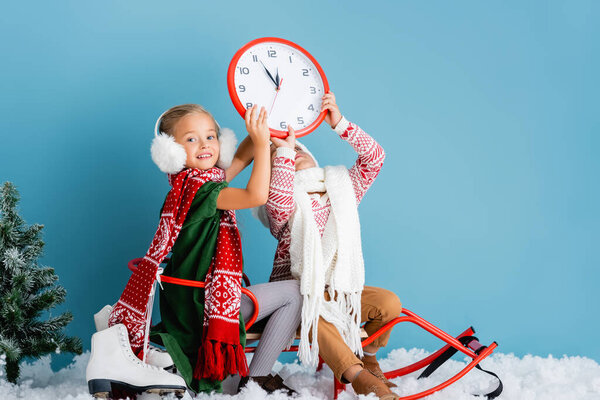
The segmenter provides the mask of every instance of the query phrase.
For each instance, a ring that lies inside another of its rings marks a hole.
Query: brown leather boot
[[[363,369],[356,377],[352,383],[352,386],[356,394],[361,394],[366,395],[373,392],[380,400],[393,400],[400,399],[400,397],[394,393],[378,378],[366,369]]]
[[[272,379],[272,375],[270,374],[266,376],[256,376],[252,377],[246,376],[247,377],[242,377],[238,385],[238,392],[239,394],[240,390],[246,386],[250,380],[254,381],[262,388],[263,384],[271,379]]]
[[[371,372],[371,373],[377,377],[390,388],[397,387],[397,385],[389,381],[384,375],[375,356],[364,355],[361,360],[364,364],[364,368]]]
[[[265,382],[261,385],[263,389],[267,391],[268,393],[272,393],[279,390],[283,390],[288,396],[291,396],[298,393],[296,391],[287,386],[283,383],[283,379],[278,373],[269,380]]]

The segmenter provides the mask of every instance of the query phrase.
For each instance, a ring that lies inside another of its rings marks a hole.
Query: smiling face
[[[218,160],[219,156],[220,146],[217,135],[217,130],[212,118],[208,114],[192,112],[180,118],[174,125],[171,133],[177,143],[181,144],[184,148],[187,156],[186,163],[186,168],[197,168],[202,170],[206,170],[214,167]]]

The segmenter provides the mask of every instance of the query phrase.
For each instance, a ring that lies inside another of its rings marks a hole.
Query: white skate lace
[[[119,331],[119,336],[121,340],[121,343],[124,349],[126,349],[125,352],[130,360],[143,367],[146,368],[157,371],[164,371],[160,368],[144,362],[137,357],[133,352],[130,345],[127,329],[123,326]]]

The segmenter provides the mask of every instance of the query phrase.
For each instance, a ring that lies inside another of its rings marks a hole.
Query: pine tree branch
[[[25,334],[31,337],[41,337],[49,332],[54,333],[58,331],[63,329],[67,324],[71,322],[73,318],[72,313],[66,312],[58,316],[51,318],[46,321],[33,321],[27,325],[23,329]]]
[[[82,354],[83,348],[81,339],[77,337],[64,337],[64,338],[60,343],[60,348],[62,352],[68,352],[78,354]]]
[[[31,276],[31,272],[24,269],[21,269],[12,276],[11,283],[12,288],[19,291],[23,298],[26,298],[31,291],[33,283],[34,283]]]
[[[0,335],[0,352],[6,355],[6,359],[16,361],[21,358],[21,353],[22,353],[21,349],[16,341],[12,339],[4,337],[5,336]]]
[[[28,228],[24,230],[21,237],[23,241],[27,243],[42,242],[42,246],[44,244],[43,243],[41,239],[41,232],[44,227],[44,225],[40,224],[33,224]]]
[[[82,350],[81,339],[74,337],[68,337],[61,333],[54,333],[39,337],[33,338],[28,341],[27,345],[23,347],[22,353],[22,357],[39,357],[49,353],[66,352],[71,352],[77,354],[81,354]]]
[[[56,336],[47,334],[41,337],[30,338],[23,348],[23,357],[32,357],[37,358],[50,353],[54,353],[58,347],[54,338]]]
[[[23,317],[21,306],[22,306],[22,297],[19,291],[14,288],[5,293],[2,299],[2,308],[0,308],[0,318],[6,322],[4,326],[1,327],[3,332],[12,332],[14,329],[19,328],[23,325],[25,321]]]
[[[29,300],[23,304],[24,313],[25,319],[33,319],[38,318],[42,311],[54,308],[55,306],[64,302],[66,295],[66,290],[62,287],[58,286],[47,290],[34,296],[31,296]]]
[[[20,270],[26,267],[26,264],[23,258],[21,253],[17,247],[8,247],[2,255],[3,263],[5,269],[7,273],[11,273],[14,274]]]
[[[35,261],[42,255],[44,246],[44,241],[38,241],[26,247],[23,252],[23,258],[26,263],[31,264],[35,264]]]
[[[10,216],[12,213],[16,214],[15,208],[19,200],[19,195],[17,191],[15,186],[10,182],[5,182],[0,191],[0,213],[6,216]]]
[[[3,242],[3,248],[14,247],[19,245],[22,233],[22,226],[26,223],[20,216],[16,215],[2,214],[0,220],[0,240]]]
[[[36,293],[40,290],[44,288],[49,287],[55,284],[58,280],[58,276],[55,275],[54,268],[48,267],[41,267],[36,269],[36,273],[34,277],[35,278],[32,287],[31,292]]]

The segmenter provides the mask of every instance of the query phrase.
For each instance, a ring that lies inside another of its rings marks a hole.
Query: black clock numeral
[[[258,62],[258,59],[256,55],[253,55],[252,58],[253,62]]]
[[[298,124],[304,125],[302,124],[304,124],[304,120],[303,117],[297,117],[297,120]]]
[[[292,57],[290,54],[289,59],[290,63],[292,63]]]
[[[316,94],[316,88],[311,86],[310,89],[310,93],[312,94]]]
[[[245,86],[243,85],[239,85],[238,87],[240,92],[245,92],[246,90]]]
[[[286,122],[282,121],[281,120],[280,125],[281,129],[285,130],[286,128],[287,130],[287,126]]]
[[[308,106],[308,110],[314,111],[314,108],[312,104],[311,104]]]
[[[302,69],[302,75],[305,76],[309,76],[309,70],[307,69]]]
[[[238,67],[240,74],[244,75],[245,74],[249,74],[249,68],[247,67]]]
[[[253,103],[249,102],[246,103],[246,108],[249,109],[253,106]]]
[[[276,58],[277,57],[276,52],[275,50],[268,50],[268,57],[272,58]]]

